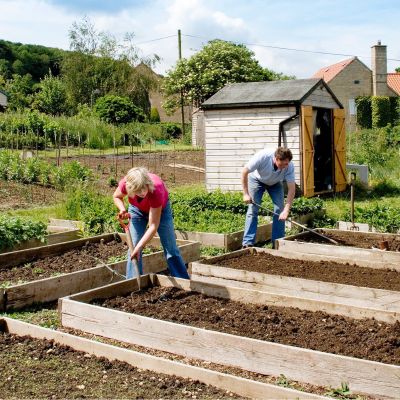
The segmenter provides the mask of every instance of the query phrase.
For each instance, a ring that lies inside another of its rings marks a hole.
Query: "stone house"
[[[400,88],[400,74],[387,74],[387,47],[379,42],[371,48],[371,69],[368,67],[356,57],[353,57],[335,64],[322,68],[313,75],[313,78],[322,78],[329,86],[343,105],[345,110],[346,131],[356,130],[356,110],[355,99],[359,96],[385,96],[394,97],[399,96]],[[397,92],[394,88],[398,88]]]

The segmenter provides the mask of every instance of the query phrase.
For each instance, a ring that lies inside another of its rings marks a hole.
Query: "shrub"
[[[371,100],[372,122],[372,128],[377,128],[384,127],[391,122],[391,110],[389,97],[385,96],[372,96]]]
[[[357,114],[357,124],[363,129],[369,129],[372,127],[371,110],[371,97],[369,96],[360,96],[356,98]]]
[[[165,139],[175,139],[179,138],[182,134],[182,130],[180,125],[175,123],[163,123],[162,125],[162,129],[163,135]]]
[[[150,116],[150,122],[155,123],[159,123],[160,121],[160,116],[157,108],[155,107],[151,107]]]
[[[139,108],[134,105],[129,98],[111,95],[107,95],[98,99],[95,105],[95,110],[101,119],[109,123],[118,124],[124,124],[133,121],[138,121],[143,122],[145,118],[143,111]]]

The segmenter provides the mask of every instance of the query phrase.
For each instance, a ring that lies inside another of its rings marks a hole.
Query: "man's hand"
[[[283,211],[281,212],[279,216],[279,220],[286,220],[288,217],[290,209],[288,206],[285,206]]]
[[[252,197],[251,199],[250,195],[246,194],[243,194],[243,199],[244,203],[249,204],[253,203],[252,202]]]

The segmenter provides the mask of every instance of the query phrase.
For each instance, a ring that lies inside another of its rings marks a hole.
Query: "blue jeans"
[[[284,197],[283,186],[281,182],[279,182],[273,185],[269,186],[261,182],[250,175],[248,177],[248,184],[249,194],[254,202],[258,204],[261,204],[263,194],[266,190],[272,199],[273,205],[273,211],[278,214],[280,214],[284,207]],[[245,227],[243,241],[243,245],[254,245],[256,237],[259,207],[253,204],[249,204],[246,216]],[[285,221],[280,221],[278,215],[273,216],[272,236],[271,240],[274,248],[275,246],[275,240],[285,236]]]
[[[166,206],[162,211],[160,222],[158,229],[158,234],[161,241],[169,270],[172,276],[179,278],[190,279],[185,265],[176,242],[171,206],[169,200]],[[128,210],[131,215],[130,226],[130,230],[133,242],[135,246],[143,236],[146,230],[148,224],[149,214],[141,211],[137,207],[130,205]],[[126,278],[129,279],[136,276],[136,272],[130,257],[130,252],[128,249],[128,258],[126,270]],[[142,261],[142,254],[139,255],[138,263],[140,274],[143,274]]]

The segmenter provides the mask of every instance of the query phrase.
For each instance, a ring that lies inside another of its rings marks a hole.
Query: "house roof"
[[[400,96],[400,72],[397,72],[393,73],[388,73],[387,76],[387,83],[390,88],[396,93]]]
[[[317,71],[313,76],[313,78],[317,78],[324,79],[325,83],[330,81],[337,75],[347,66],[355,60],[358,58],[356,57],[352,57],[352,58],[345,60],[342,61],[332,65],[324,67]]]
[[[227,85],[207,100],[201,104],[203,109],[234,107],[266,105],[293,104],[300,103],[320,84],[324,85],[335,100],[340,106],[340,103],[326,84],[321,79],[309,78],[311,79],[287,80],[238,83]]]

